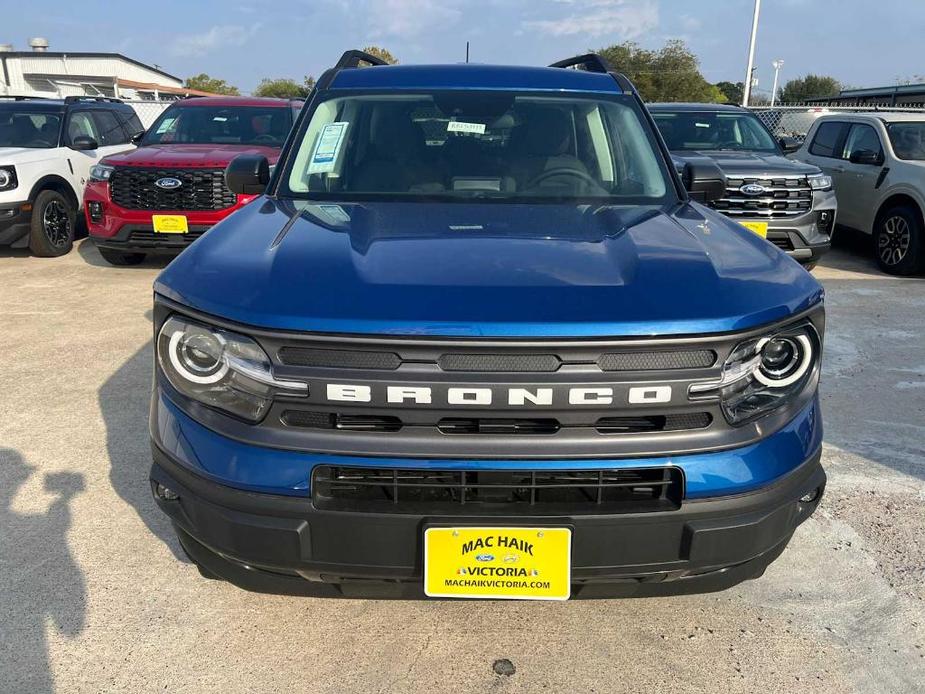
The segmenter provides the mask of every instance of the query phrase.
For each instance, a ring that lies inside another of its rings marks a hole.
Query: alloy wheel
[[[900,263],[907,255],[911,242],[911,226],[903,216],[895,215],[886,219],[883,225],[883,233],[879,234],[878,249],[879,256],[885,265],[894,266]]]
[[[65,246],[69,241],[71,233],[71,222],[65,205],[60,200],[51,200],[45,207],[42,219],[44,232],[51,244],[57,247]]]

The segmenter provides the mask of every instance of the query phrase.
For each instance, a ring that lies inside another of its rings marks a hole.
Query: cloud
[[[688,15],[681,15],[679,18],[682,29],[686,32],[695,32],[702,28],[702,21],[695,17]]]
[[[177,37],[170,43],[169,51],[176,57],[190,57],[201,56],[221,48],[244,46],[262,26],[258,23],[247,27],[239,25],[215,25],[203,33],[182,35]]]
[[[459,1],[421,0],[374,0],[367,5],[368,24],[371,38],[388,37],[410,38],[424,34],[434,29],[444,28],[457,23],[462,14]]]
[[[558,0],[560,5],[576,7],[575,11],[554,19],[527,20],[522,24],[526,29],[548,35],[560,37],[582,34],[594,38],[610,35],[617,35],[624,39],[636,38],[647,32],[655,30],[659,24],[659,14],[656,0]]]

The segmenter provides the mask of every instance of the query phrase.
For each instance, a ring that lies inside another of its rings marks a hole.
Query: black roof
[[[118,58],[132,64],[139,66],[157,73],[173,80],[182,81],[182,79],[160,69],[128,57],[120,53],[96,52],[62,51],[43,51],[39,52],[33,51],[13,51],[0,54],[3,58],[16,57],[25,57],[32,58],[53,57],[57,58],[68,57],[93,58]]]
[[[646,103],[647,108],[653,111],[703,112],[739,112],[747,110],[740,106],[729,104],[680,102],[678,103]]]

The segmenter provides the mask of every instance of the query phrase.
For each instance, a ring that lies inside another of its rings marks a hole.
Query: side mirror
[[[99,144],[93,137],[86,135],[78,135],[72,139],[70,146],[71,149],[79,151],[89,151],[98,149]]]
[[[138,145],[144,136],[147,131],[140,131],[133,134],[130,138],[130,142],[135,145]]]
[[[692,199],[704,203],[713,201],[724,197],[726,190],[726,181],[722,170],[715,164],[706,160],[685,164],[681,178],[687,191]]]
[[[801,142],[795,138],[788,136],[783,136],[778,139],[778,143],[785,154],[793,153],[801,148]]]
[[[265,190],[270,177],[269,163],[265,156],[252,154],[241,154],[233,159],[225,169],[225,181],[228,188],[236,194],[257,195],[262,194]]]
[[[878,166],[883,163],[882,153],[869,150],[858,150],[851,153],[849,160],[851,163],[865,165]]]

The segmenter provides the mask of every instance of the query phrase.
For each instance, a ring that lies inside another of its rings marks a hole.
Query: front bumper
[[[794,218],[781,218],[730,216],[735,222],[768,222],[767,240],[804,265],[815,265],[830,248],[832,232],[834,228],[837,206],[834,191],[815,191],[812,211]]]
[[[794,531],[816,509],[826,481],[818,449],[790,473],[761,489],[739,495],[687,500],[675,511],[605,515],[541,516],[455,516],[327,511],[316,508],[310,498],[257,493],[225,486],[191,471],[155,444],[151,478],[156,502],[175,524],[184,548],[204,569],[246,589],[268,592],[315,595],[366,594],[397,597],[422,597],[422,537],[428,525],[566,526],[572,528],[572,593],[574,597],[635,596],[717,591],[758,576],[782,552]],[[170,489],[178,498],[166,499],[161,488]]]
[[[0,246],[25,246],[28,242],[28,235],[31,227],[32,211],[32,205],[27,201],[20,202],[4,203],[0,204]]]
[[[256,197],[239,195],[234,206],[218,210],[168,210],[128,209],[115,204],[111,199],[108,182],[90,181],[85,189],[83,208],[90,238],[100,247],[127,253],[154,253],[175,254],[180,252],[212,227],[222,221]],[[185,234],[154,233],[152,217],[156,214],[184,215],[187,219],[189,232]]]

